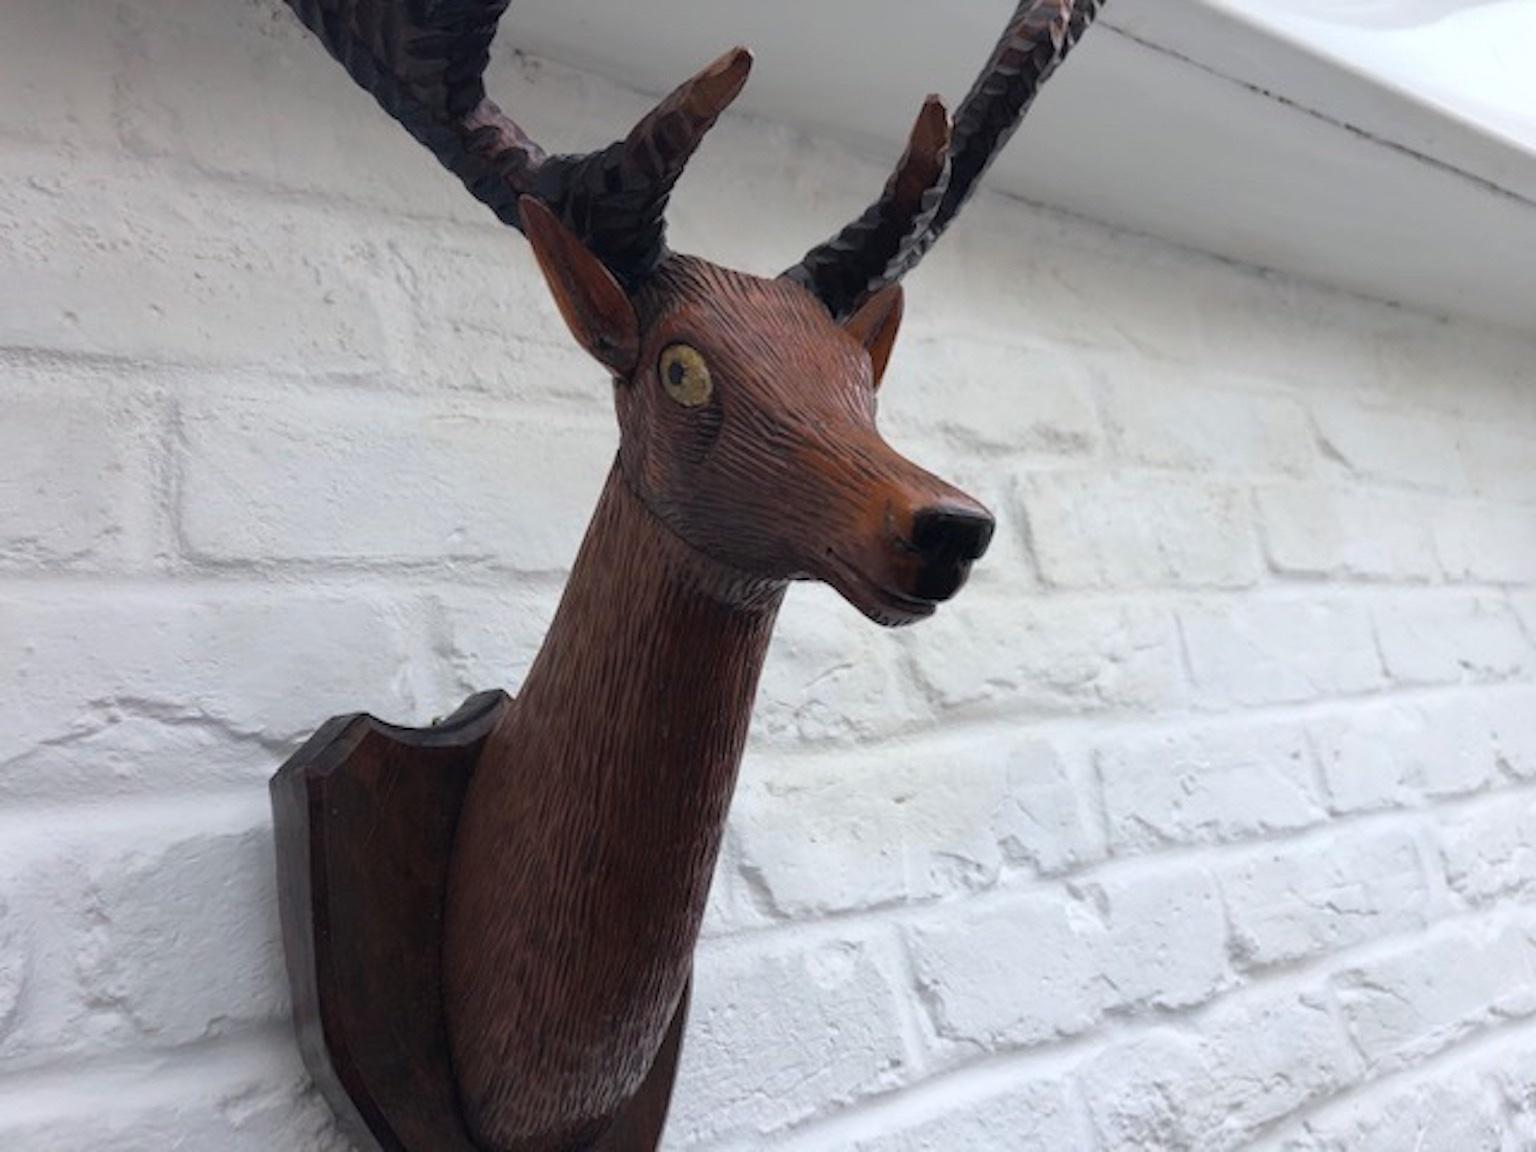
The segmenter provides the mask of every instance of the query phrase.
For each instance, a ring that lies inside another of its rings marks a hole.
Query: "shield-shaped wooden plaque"
[[[470,1136],[459,1109],[442,1007],[441,934],[448,868],[457,821],[469,779],[486,736],[512,700],[495,690],[471,697],[454,715],[425,730],[394,727],[362,713],[333,718],[281,767],[272,782],[282,927],[298,1037],[304,1062],[347,1134],[361,1148],[392,1152],[484,1152]],[[593,1152],[654,1152],[665,1122],[687,1009],[686,992],[649,1079]]]

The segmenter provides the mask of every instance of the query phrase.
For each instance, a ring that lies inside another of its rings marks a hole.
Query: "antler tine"
[[[916,248],[941,200],[950,178],[951,121],[941,98],[932,94],[926,100],[911,133],[907,148],[879,199],[857,219],[782,275],[811,290],[840,321],[853,313],[861,303],[900,277],[920,255]]]
[[[864,292],[851,300],[836,289],[825,295],[821,284],[844,285],[853,277],[827,267],[842,260],[856,266],[865,263],[858,222],[812,252],[788,276],[810,286],[837,316],[847,315],[875,291],[915,266],[957,215],[1000,150],[1007,143],[1036,96],[1098,14],[1106,0],[1021,0],[982,72],[956,113],[950,150],[950,174],[935,209],[924,218],[921,229],[906,242],[894,276],[870,281]],[[801,269],[815,269],[812,276]]]
[[[548,204],[621,279],[633,287],[665,256],[663,211],[675,183],[706,133],[742,88],[752,57],[742,48],[726,54],[676,90],[638,124],[625,140],[592,154],[549,156],[485,94],[483,77],[498,24],[511,0],[286,0],[349,74],[505,223],[521,229],[520,198],[528,194]]]
[[[625,139],[600,152],[578,157],[552,157],[541,170],[534,190],[608,263],[620,280],[632,289],[666,253],[664,213],[673,187],[708,132],[745,86],[753,63],[751,51],[739,46],[722,55],[675,90],[643,118]]]
[[[953,176],[941,206],[931,222],[923,246],[925,252],[956,217],[999,152],[1012,137],[1035,98],[1097,16],[1107,0],[1023,0],[989,60],[956,115]]]

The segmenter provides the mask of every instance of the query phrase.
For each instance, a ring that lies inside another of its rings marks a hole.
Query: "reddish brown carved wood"
[[[873,621],[898,626],[924,618],[957,592],[991,539],[992,517],[974,500],[892,451],[875,429],[876,394],[902,320],[901,278],[949,224],[1041,86],[1097,13],[1101,0],[1023,0],[954,123],[930,97],[887,189],[865,214],[776,280],[751,276],[667,250],[662,212],[688,158],[746,80],[750,55],[728,52],[661,103],[624,141],[587,156],[548,156],[486,97],[480,73],[505,0],[289,0],[347,70],[503,219],[524,231],[571,333],[613,377],[620,447],[555,620],[517,699],[479,697],[448,723],[423,731],[394,730],[363,716],[332,721],[274,781],[285,929],[302,1049],[319,1083],[352,1129],[390,1152],[649,1152],[659,1139],[681,1042],[692,957],[748,728],[753,696],[784,591],[791,580],[824,580]]]
[[[365,715],[336,718],[323,727],[284,765],[272,782],[285,945],[303,1056],[352,1138],[365,1148],[367,1135],[388,1152],[430,1148],[451,1152],[474,1152],[460,1118],[441,1007],[440,924],[454,830],[470,771],[489,730],[509,701],[498,691],[473,698],[453,717],[431,730],[396,729]]]
[[[326,724],[284,765],[272,782],[285,947],[303,1058],[353,1141],[389,1151],[477,1152],[462,1120],[442,1012],[440,941],[449,859],[464,792],[487,735],[510,703],[506,694],[495,690],[472,697],[458,712],[429,730],[400,729],[363,714],[339,717]],[[653,1149],[664,1123],[686,1012],[680,1004],[661,1052],[626,1121],[600,1145],[600,1152]]]

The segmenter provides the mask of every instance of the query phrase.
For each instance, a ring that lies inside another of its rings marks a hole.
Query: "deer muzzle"
[[[932,615],[938,604],[953,597],[964,585],[974,563],[984,555],[994,534],[995,518],[982,504],[885,447],[884,467],[850,491],[855,529],[827,548],[827,570],[818,574],[868,617],[884,625],[905,625]]]

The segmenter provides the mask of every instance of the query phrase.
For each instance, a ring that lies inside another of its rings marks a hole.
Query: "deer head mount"
[[[753,60],[743,47],[727,52],[661,101],[621,142],[585,155],[549,155],[486,95],[483,77],[496,27],[510,0],[290,0],[291,5],[353,77],[503,221],[525,233],[573,335],[615,377],[623,474],[643,502],[684,541],[742,573],[769,580],[809,577],[825,581],[882,624],[902,624],[926,615],[958,589],[991,537],[992,519],[975,501],[895,455],[874,431],[874,399],[903,315],[900,283],[954,219],[1042,86],[1091,22],[1103,0],[1024,0],[953,122],[936,96],[925,101],[895,174],[869,210],[775,279],[763,279],[668,250],[664,212],[674,186],[706,134],[743,88]]]
[[[953,122],[936,96],[925,101],[895,173],[867,211],[776,278],[757,277],[667,249],[663,211],[688,160],[748,79],[750,53],[733,49],[670,94],[621,141],[588,155],[548,155],[487,97],[482,78],[505,0],[288,0],[337,61],[487,206],[526,237],[572,335],[611,374],[621,435],[615,463],[551,629],[515,701],[478,708],[456,759],[450,734],[388,735],[362,765],[354,726],[334,722],[278,774],[280,859],[295,855],[284,915],[307,1058],[328,1095],[388,1148],[530,1152],[651,1147],[664,1113],[692,958],[766,647],[786,584],[821,579],[879,624],[910,624],[956,593],[991,541],[993,519],[976,501],[897,454],[877,433],[874,402],[903,318],[902,280],[950,224],[1047,79],[1095,18],[1103,0],[1023,0]],[[413,1032],[361,986],[386,969],[417,1021]],[[430,754],[444,784],[406,772]],[[368,852],[404,859],[390,872],[365,863]],[[424,1068],[401,1077],[419,1038]],[[351,924],[356,944],[322,924]],[[402,953],[403,929],[421,938]]]

